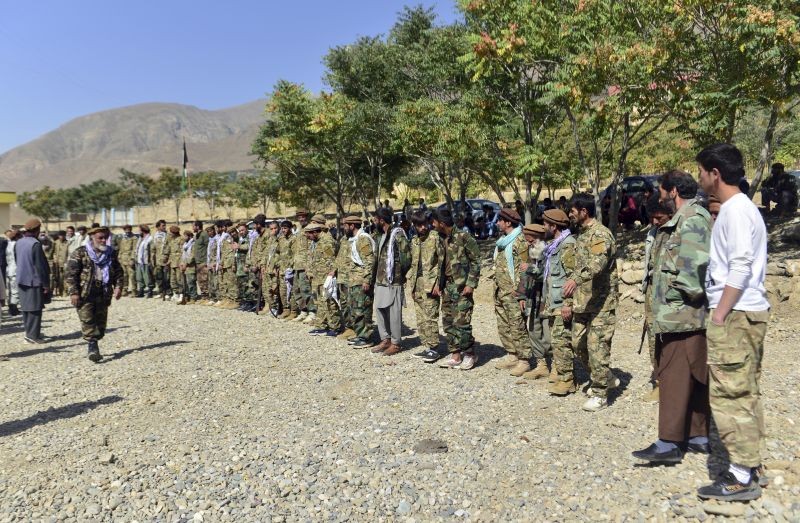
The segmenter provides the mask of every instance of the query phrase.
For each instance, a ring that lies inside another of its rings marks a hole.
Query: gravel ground
[[[38,520],[203,521],[361,521],[706,520],[720,514],[772,521],[800,521],[800,408],[798,404],[798,331],[788,304],[779,305],[768,332],[762,382],[767,412],[770,485],[760,500],[749,504],[705,505],[694,496],[697,487],[708,482],[707,459],[691,454],[678,466],[657,469],[637,466],[629,452],[647,446],[656,436],[657,405],[641,401],[650,367],[646,353],[637,356],[642,307],[627,300],[622,308],[611,361],[623,384],[610,408],[594,414],[581,411],[582,394],[558,399],[545,394],[545,383],[521,381],[495,369],[489,359],[499,354],[499,343],[490,302],[490,282],[480,284],[474,323],[483,365],[469,372],[441,369],[411,357],[410,350],[391,358],[349,348],[341,341],[308,337],[304,326],[252,314],[125,297],[110,308],[110,332],[100,344],[105,360],[95,365],[87,361],[76,315],[65,300],[57,300],[45,311],[45,334],[56,338],[43,347],[23,344],[19,319],[6,319],[0,331],[0,354],[10,358],[0,364],[0,521]],[[405,347],[416,347],[416,334],[409,328]],[[413,307],[405,310],[406,324],[414,326]]]

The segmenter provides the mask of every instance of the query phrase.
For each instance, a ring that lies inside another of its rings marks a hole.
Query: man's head
[[[259,213],[253,220],[254,227],[256,231],[261,235],[267,226],[267,221],[265,215]]]
[[[85,236],[87,233],[87,227],[82,225],[78,227],[77,226],[77,230],[80,235]]]
[[[209,237],[210,238],[211,238],[215,237],[217,233],[215,225],[209,225],[205,230]]]
[[[280,232],[280,227],[278,222],[276,221],[270,221],[268,225],[269,230],[269,234],[274,237],[277,237]]]
[[[194,221],[192,226],[194,234],[200,233],[203,229],[203,222],[199,220],[195,220],[197,221]]]
[[[356,215],[351,215],[344,218],[342,222],[345,235],[351,237],[355,235],[361,227],[362,222],[360,217]]]
[[[665,224],[671,218],[674,213],[674,207],[661,199],[659,195],[653,194],[645,203],[645,207],[651,223],[655,227],[659,227]]]
[[[235,226],[239,238],[243,238],[246,237],[248,232],[247,225],[243,223],[240,223]]]
[[[455,223],[452,212],[447,209],[442,209],[434,212],[431,218],[433,228],[437,230],[441,234],[445,236],[449,235],[451,233]]]
[[[67,226],[66,229],[66,238],[70,238],[74,236],[75,232],[75,228],[72,226]]]
[[[309,221],[309,215],[308,210],[299,207],[296,211],[296,219],[301,228],[305,227]]]
[[[130,235],[132,232],[132,225],[128,224],[127,224],[122,227],[122,228],[125,235]]]
[[[60,240],[64,240],[66,235],[65,231],[58,231],[56,234],[57,238]]]
[[[157,231],[161,232],[165,232],[167,227],[166,225],[166,221],[162,219],[156,222],[155,227]]]
[[[375,211],[374,216],[376,219],[376,225],[380,228],[384,230],[389,227],[393,224],[393,214],[390,208],[384,206]]]
[[[309,240],[313,241],[317,241],[322,231],[322,225],[315,223],[311,223],[303,228],[303,232]]]
[[[771,174],[774,176],[778,176],[784,173],[785,167],[782,163],[773,163],[771,167]]]
[[[174,225],[169,227],[169,232],[171,237],[175,238],[179,237],[181,232],[179,227],[176,225]]]
[[[140,232],[143,236],[144,235],[150,234],[151,231],[149,226],[145,224],[141,224],[139,227]]]
[[[419,204],[422,205],[425,203],[425,199],[423,198],[419,198]]]
[[[516,210],[503,208],[500,212],[497,222],[499,230],[506,234],[510,233],[512,231],[518,226],[521,221],[520,215],[518,214]]]
[[[428,234],[430,230],[429,224],[429,220],[427,214],[423,211],[418,210],[411,213],[410,219],[413,226],[416,232],[419,237],[424,239]]]
[[[528,224],[523,227],[523,235],[525,239],[529,246],[534,246],[538,241],[543,241],[547,232],[547,224],[543,225],[534,223],[532,224]]]
[[[195,234],[193,230],[188,230],[188,229],[183,231],[183,234],[185,241],[189,241],[193,239]]]
[[[569,219],[572,224],[578,226],[582,226],[594,219],[596,212],[596,207],[594,198],[591,194],[585,193],[581,193],[574,195],[570,203]]]
[[[661,177],[659,189],[659,199],[669,208],[671,208],[673,213],[682,206],[684,201],[695,198],[698,188],[698,184],[690,174],[681,170],[675,169],[666,173]]]
[[[103,252],[108,249],[107,240],[110,233],[106,227],[94,227],[87,232],[91,242],[92,249],[99,252]]]
[[[543,220],[544,234],[547,239],[556,237],[565,229],[569,227],[569,218],[563,210],[559,209],[549,209],[544,212],[542,216]]]
[[[235,242],[237,240],[239,239],[239,229],[235,226],[232,225],[228,227],[227,232]]]
[[[283,220],[280,225],[281,233],[283,236],[288,238],[291,234],[292,233],[293,225],[291,221],[287,220]]]
[[[41,221],[35,218],[31,218],[24,225],[24,229],[27,235],[35,237],[38,237],[40,232],[41,226]]]
[[[730,144],[720,143],[708,147],[702,150],[696,157],[700,172],[699,181],[700,185],[707,194],[713,194],[719,196],[720,191],[739,192],[738,188],[740,181],[745,175],[742,155],[738,148]],[[728,186],[727,190],[722,186]]]

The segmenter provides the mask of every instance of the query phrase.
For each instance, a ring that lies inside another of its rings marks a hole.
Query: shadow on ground
[[[6,354],[0,354],[0,356],[4,356],[8,358],[19,358],[33,356],[46,353],[59,353],[65,351],[66,349],[82,345],[81,343],[73,343],[75,344],[70,344],[58,346],[51,346],[14,352]]]
[[[111,395],[98,400],[75,403],[56,408],[52,408],[45,411],[41,411],[27,418],[7,422],[0,424],[0,437],[8,436],[20,433],[34,427],[54,421],[76,417],[92,410],[100,406],[112,404],[123,400],[121,396]]]
[[[162,342],[124,350],[106,356],[100,363],[107,363],[124,357],[133,353],[150,350],[170,347],[191,342],[184,340],[174,340],[172,341]]]

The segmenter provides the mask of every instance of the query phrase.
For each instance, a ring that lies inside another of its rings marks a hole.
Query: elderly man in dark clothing
[[[16,278],[19,294],[20,309],[22,313],[25,330],[25,341],[34,344],[44,343],[41,334],[42,311],[49,293],[50,269],[41,244],[38,239],[41,223],[38,219],[32,219],[25,223],[23,238],[17,241],[15,248],[15,255],[17,267]]]

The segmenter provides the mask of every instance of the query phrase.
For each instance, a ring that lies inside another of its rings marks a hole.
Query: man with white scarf
[[[377,323],[380,342],[372,348],[372,352],[390,356],[398,353],[402,350],[400,346],[402,322],[402,310],[404,299],[404,286],[406,275],[410,267],[410,251],[407,237],[401,228],[393,225],[393,214],[390,208],[382,207],[375,212],[378,228],[381,233],[377,248],[374,295],[377,313]]]
[[[376,245],[374,240],[362,227],[362,222],[360,216],[347,216],[342,223],[347,237],[347,243],[343,243],[340,249],[346,249],[350,260],[348,275],[347,308],[349,312],[354,336],[347,340],[348,344],[357,349],[369,347],[373,329],[372,323],[373,301],[373,275]]]
[[[494,255],[494,270],[495,278],[494,301],[498,333],[502,344],[507,354],[495,367],[502,370],[509,370],[512,376],[519,377],[530,370],[531,346],[528,339],[525,321],[517,296],[518,285],[523,272],[521,265],[528,262],[528,245],[523,236],[520,216],[514,209],[502,209],[497,224],[502,236],[497,240]]]
[[[114,299],[119,300],[124,284],[124,274],[115,251],[107,242],[110,232],[106,227],[94,227],[87,232],[88,241],[71,255],[67,263],[66,282],[72,306],[76,307],[84,340],[88,342],[88,358],[97,364],[102,358],[99,350],[98,341],[103,338],[107,328],[108,308]]]

